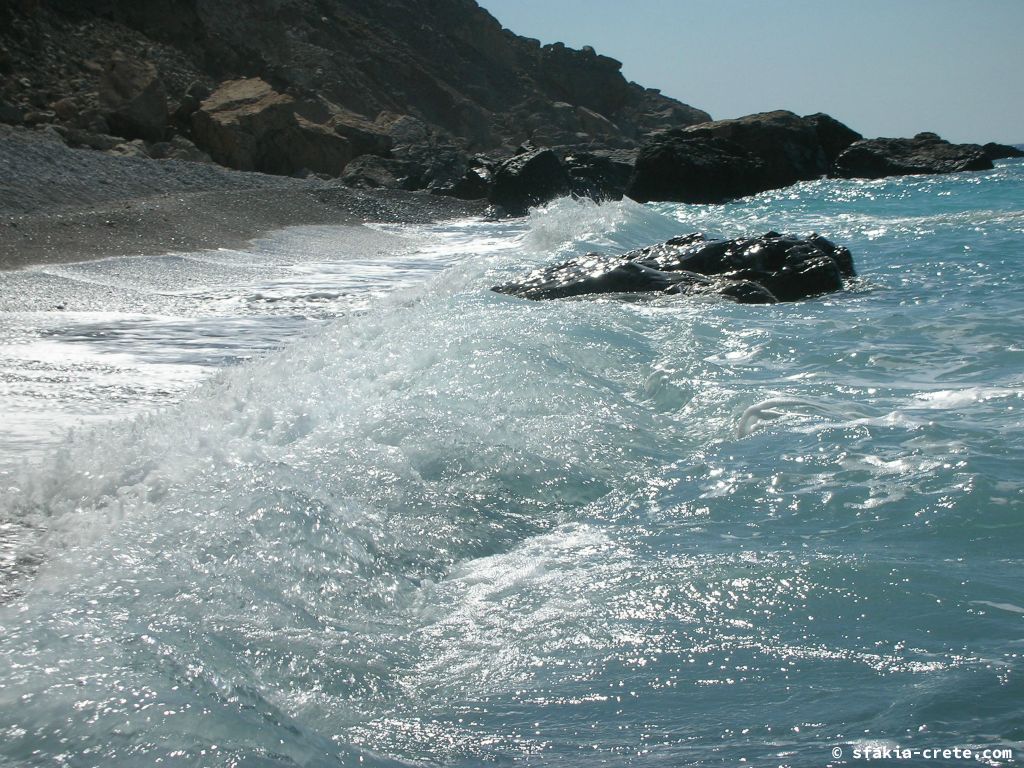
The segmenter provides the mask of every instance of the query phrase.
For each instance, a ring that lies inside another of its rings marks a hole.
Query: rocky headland
[[[516,36],[472,0],[171,0],[161,3],[132,0],[11,0],[0,7],[0,117],[9,154],[47,142],[50,164],[83,165],[62,149],[86,149],[122,160],[161,164],[155,177],[180,176],[183,182],[155,184],[163,192],[186,187],[190,178],[203,178],[192,189],[274,186],[269,177],[298,179],[339,189],[415,192],[474,202],[514,216],[557,196],[718,203],[824,176],[847,178],[985,170],[997,159],[1024,154],[1004,145],[954,145],[926,132],[909,139],[867,139],[829,115],[776,111],[716,122],[705,112],[623,78],[620,63],[587,47],[580,50]],[[131,180],[99,187],[67,176],[65,182],[91,203],[134,197],[146,191]],[[31,213],[35,169],[11,167],[7,173],[28,175],[8,186],[0,211]],[[188,170],[199,165],[245,172],[252,182],[221,173]]]

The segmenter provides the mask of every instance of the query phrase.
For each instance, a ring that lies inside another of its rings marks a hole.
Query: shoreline
[[[7,175],[0,189],[0,271],[129,255],[148,255],[226,247],[241,247],[264,234],[290,226],[325,224],[354,225],[375,222],[415,224],[486,215],[487,203],[409,192],[352,189],[334,181],[273,176],[236,171],[202,163],[114,157],[93,150],[71,149],[58,142],[20,131],[0,131],[0,165]]]
[[[486,207],[410,193],[368,193],[340,188],[317,190],[217,190],[114,201],[101,206],[28,214],[0,219],[0,272],[40,265],[76,262],[121,256],[148,255],[229,247],[242,247],[265,234],[291,226],[312,225],[360,225],[368,223],[429,223],[441,220],[484,215]]]

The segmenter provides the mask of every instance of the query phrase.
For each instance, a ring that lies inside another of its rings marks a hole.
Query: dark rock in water
[[[992,163],[981,146],[974,144],[952,144],[933,133],[918,133],[914,138],[882,138],[858,141],[845,150],[836,160],[830,174],[838,178],[865,178],[869,179],[916,174],[938,174],[993,169]]]
[[[736,119],[711,122],[684,129],[690,137],[726,139],[738,145],[763,162],[762,183],[768,188],[778,188],[790,185],[798,181],[818,178],[828,170],[828,163],[819,138],[820,118],[809,120],[784,110],[750,115]]]
[[[638,155],[633,176],[626,190],[628,196],[640,202],[657,201],[670,201],[690,203],[718,203],[758,193],[764,189],[764,167],[762,162],[738,145],[725,139],[692,137],[681,131],[670,131],[643,146]]]
[[[665,291],[682,282],[703,281],[700,276],[682,272],[673,274],[621,256],[603,256],[591,253],[556,266],[543,269],[528,277],[524,282],[494,287],[493,291],[535,300],[563,298],[590,294]]]
[[[805,117],[804,120],[808,121],[815,128],[826,162],[829,167],[843,151],[857,141],[863,139],[862,135],[839,121],[824,113],[816,113]]]
[[[716,121],[658,134],[641,148],[627,195],[640,201],[661,200],[695,203],[717,203],[787,186],[802,180],[812,180],[826,174],[834,158],[860,135],[824,113],[801,118],[787,110],[750,115],[733,120]]]
[[[618,151],[575,151],[565,155],[564,164],[570,177],[571,190],[574,195],[600,201],[622,199],[633,174],[636,157],[635,151],[622,150]]]
[[[844,278],[856,276],[850,251],[816,234],[803,238],[770,232],[755,238],[708,241],[700,232],[681,236],[660,244],[634,250],[619,256],[604,256],[593,253],[536,271],[521,282],[493,287],[496,292],[536,300],[605,293],[659,292],[673,294],[717,294],[741,303],[771,303],[801,299],[842,290]]]
[[[504,208],[511,215],[525,215],[530,206],[538,205],[568,194],[571,188],[569,174],[551,149],[535,149],[517,155],[500,164],[494,171],[489,198],[491,202]]]
[[[1000,144],[993,142],[985,143],[982,148],[985,155],[989,160],[994,161],[999,159],[1016,158],[1024,157],[1024,151],[1014,146]]]

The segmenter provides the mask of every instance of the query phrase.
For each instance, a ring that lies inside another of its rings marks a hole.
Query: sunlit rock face
[[[594,294],[620,293],[715,294],[742,303],[771,303],[797,300],[843,290],[844,279],[856,276],[850,251],[814,233],[806,238],[770,232],[757,237],[709,241],[702,233],[693,233],[615,256],[591,253],[533,272],[522,281],[493,287],[496,292],[533,300],[553,299]]]

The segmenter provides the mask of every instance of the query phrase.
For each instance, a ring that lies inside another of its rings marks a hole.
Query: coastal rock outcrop
[[[923,132],[911,138],[881,138],[858,141],[847,148],[836,159],[830,175],[839,178],[863,178],[868,179],[917,174],[936,174],[993,169],[992,161],[987,157],[984,148],[975,144],[953,144],[930,132]]]
[[[570,151],[563,157],[563,163],[569,175],[572,195],[601,201],[622,199],[633,175],[636,159],[636,150],[595,150],[591,151]]]
[[[338,176],[341,158],[388,151],[359,133],[369,124],[380,135],[387,124],[405,120],[425,127],[442,145],[458,147],[467,158],[480,151],[507,154],[523,143],[610,148],[635,147],[648,132],[707,121],[709,114],[624,79],[619,62],[585,47],[580,50],[514,35],[473,0],[287,0],[215,0],[168,2],[50,0],[0,4],[0,121],[31,125],[55,125],[150,142],[168,141],[177,134],[199,145],[218,161],[283,174],[305,169]],[[258,129],[259,122],[275,122],[286,109],[268,102],[266,114],[236,115],[259,134],[254,140],[226,136],[232,118],[201,106],[228,82],[264,81],[279,98],[292,99],[298,116],[287,142],[270,138],[285,128]],[[432,189],[456,188],[466,169],[437,175],[428,168],[423,177]],[[323,119],[305,109],[305,105],[331,105],[332,119]],[[123,57],[112,72],[104,71],[119,51]],[[339,111],[356,118],[354,122],[333,118]],[[315,163],[312,148],[330,157]],[[422,158],[398,157],[422,165]]]
[[[989,142],[982,146],[982,150],[987,158],[992,161],[1001,159],[1018,158],[1024,157],[1024,151],[1017,147],[993,142]]]
[[[723,202],[767,190],[788,186],[798,181],[814,179],[826,174],[837,155],[861,136],[833,118],[822,114],[801,117],[791,112],[779,111],[755,114],[732,120],[715,121],[661,133],[640,148],[634,175],[626,193],[637,201],[664,200],[693,203]]]
[[[979,169],[992,159],[1017,156],[1014,147],[962,145],[958,150],[935,137],[861,142],[859,134],[828,115],[774,111],[714,122],[707,113],[623,78],[621,63],[586,46],[578,49],[514,35],[473,0],[176,0],[167,4],[134,0],[24,0],[0,5],[0,121],[57,138],[72,146],[137,157],[213,161],[233,168],[285,175],[340,177],[355,186],[414,190],[467,199],[490,199],[516,215],[557,195],[707,203],[723,202],[826,175],[869,176]],[[553,156],[511,159],[525,148],[551,148]]]
[[[541,204],[555,198],[569,194],[571,187],[569,175],[555,153],[549,149],[533,149],[517,155],[503,162],[494,170],[489,197],[491,203],[501,206],[508,214],[521,215],[526,213],[530,206]]]
[[[805,238],[770,232],[757,237],[710,241],[700,232],[674,238],[664,243],[634,250],[618,256],[609,256],[590,253],[557,265],[537,270],[521,281],[494,287],[495,292],[533,300],[554,299],[594,294],[655,292],[686,295],[715,294],[743,303],[771,303],[803,299],[841,290],[845,279],[856,276],[850,251],[815,233]]]
[[[681,131],[670,131],[643,146],[638,153],[634,173],[626,189],[626,195],[639,202],[668,201],[691,203],[718,203],[758,193],[764,189],[764,166],[760,160],[733,142],[721,138],[691,137]]]

